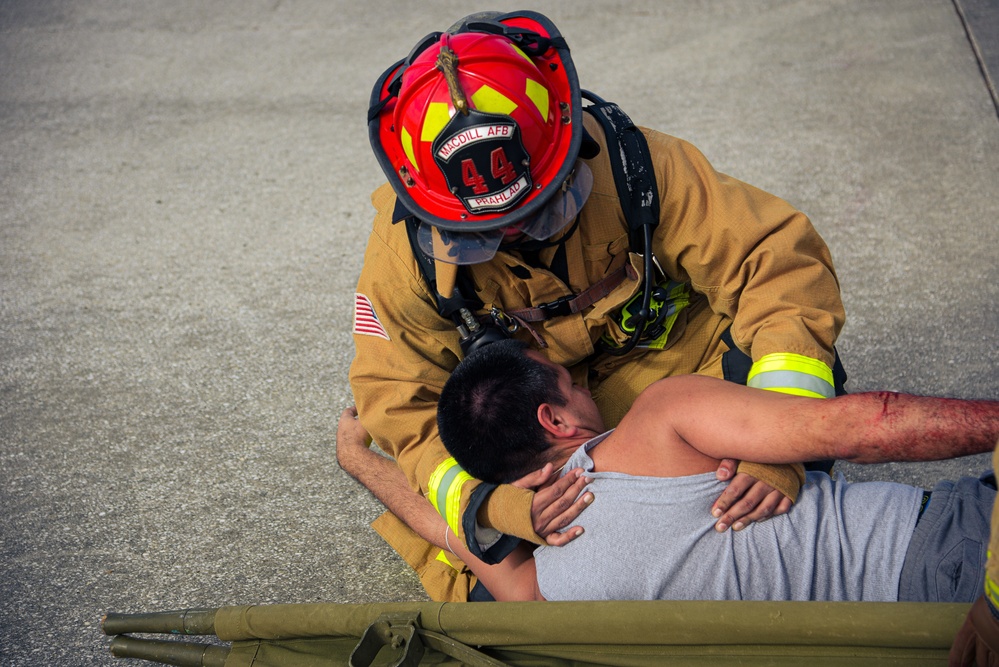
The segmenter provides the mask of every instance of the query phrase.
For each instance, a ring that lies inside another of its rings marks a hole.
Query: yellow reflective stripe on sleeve
[[[984,589],[985,595],[991,603],[995,609],[999,609],[999,586],[986,574]]]
[[[827,398],[824,394],[800,388],[790,387],[756,387],[779,393],[814,398]]]
[[[753,364],[748,376],[747,386],[797,395],[820,398],[830,398],[835,396],[832,369],[823,362],[801,355],[790,353],[773,353],[765,356]]]
[[[460,534],[461,519],[460,508],[461,489],[465,483],[473,478],[458,465],[452,456],[440,464],[431,476],[428,486],[428,497],[437,512],[444,518],[455,534]]]

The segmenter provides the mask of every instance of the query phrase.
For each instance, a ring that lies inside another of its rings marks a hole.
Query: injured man
[[[886,392],[854,394],[822,400],[759,390],[704,376],[674,376],[649,385],[614,431],[607,431],[587,390],[574,384],[568,372],[516,340],[487,345],[462,362],[446,384],[438,406],[439,431],[445,445],[465,471],[491,483],[546,477],[552,466],[571,476],[585,475],[595,499],[570,530],[579,536],[561,547],[522,544],[498,564],[488,565],[471,555],[425,498],[411,489],[395,463],[368,449],[368,438],[351,407],[341,417],[336,445],[339,464],[425,539],[460,558],[497,600],[780,600],[973,602],[982,592],[991,513],[996,491],[994,474],[940,483],[931,492],[894,482],[852,482],[809,471],[792,511],[737,531],[718,531],[708,509],[727,483],[715,477],[720,458],[736,458],[769,464],[834,459],[859,463],[937,460],[991,451],[999,437],[999,402],[932,398]]]

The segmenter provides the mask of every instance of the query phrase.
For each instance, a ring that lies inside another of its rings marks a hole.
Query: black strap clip
[[[557,317],[564,316],[572,314],[571,302],[575,297],[575,295],[567,295],[553,301],[536,306],[545,314],[545,320]]]

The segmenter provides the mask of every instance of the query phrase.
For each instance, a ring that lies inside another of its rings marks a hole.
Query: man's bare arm
[[[834,432],[844,423],[853,436],[837,443],[835,435],[830,440],[834,458],[860,463],[874,463],[894,461],[928,461],[991,452],[999,435],[999,401],[954,399],[925,397],[889,392],[871,392],[844,396],[834,400],[818,427],[819,431]]]
[[[370,450],[368,446],[369,436],[357,419],[356,409],[350,406],[341,414],[337,435],[337,460],[342,468],[366,487],[393,513],[424,539],[438,547],[449,551],[462,560],[498,601],[526,601],[543,599],[537,587],[536,574],[531,550],[523,544],[497,565],[487,565],[470,553],[432,506],[427,499],[410,487],[405,475],[393,461]]]
[[[764,463],[780,463],[833,459],[864,463],[937,460],[992,451],[999,434],[999,401],[944,399],[886,392],[858,393],[821,401],[754,389],[703,376],[673,377],[653,385],[635,402],[634,417],[645,423],[663,425],[663,405],[670,406],[666,418],[683,441],[703,453],[714,458],[734,457]]]

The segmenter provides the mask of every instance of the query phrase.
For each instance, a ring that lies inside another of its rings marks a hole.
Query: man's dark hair
[[[475,351],[459,364],[443,388],[438,405],[437,419],[440,436],[445,446],[462,468],[480,480],[493,483],[508,483],[543,467],[551,458],[545,431],[538,422],[537,411],[542,402],[562,407],[567,402],[558,387],[558,371],[525,355],[528,345],[512,339],[490,344]]]

